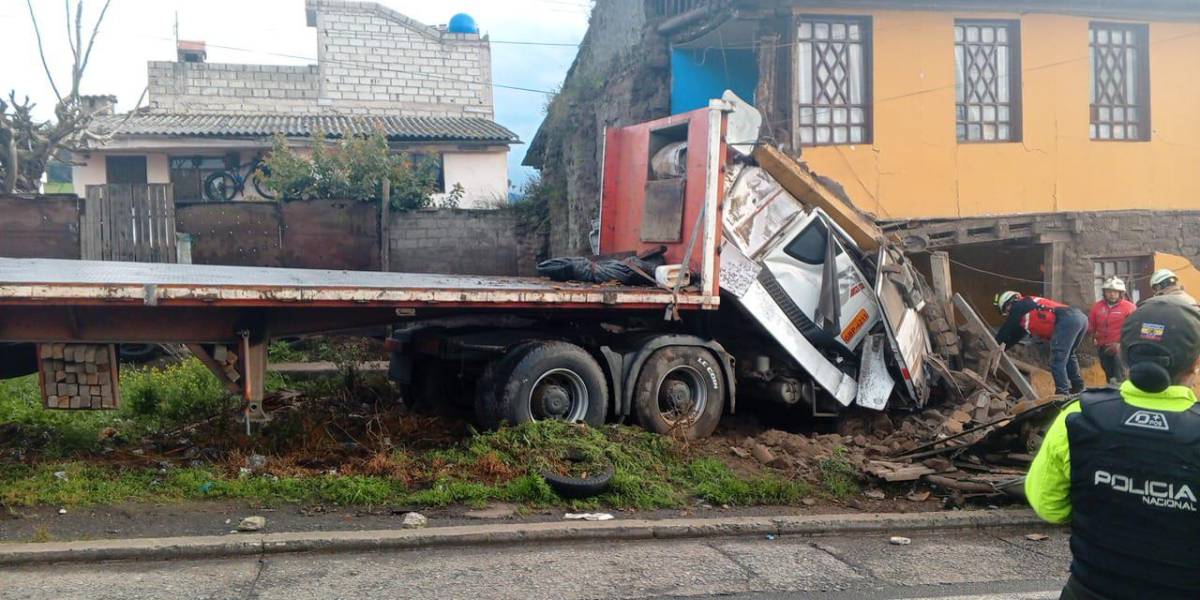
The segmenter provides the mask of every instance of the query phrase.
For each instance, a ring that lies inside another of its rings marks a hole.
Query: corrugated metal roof
[[[520,141],[515,133],[489,119],[474,117],[440,117],[311,115],[136,113],[132,115],[117,115],[98,117],[92,125],[100,133],[114,133],[116,137],[152,136],[175,137],[264,137],[281,134],[291,137],[308,137],[319,129],[332,138],[350,135],[366,135],[380,130],[390,141],[474,141],[516,143]]]

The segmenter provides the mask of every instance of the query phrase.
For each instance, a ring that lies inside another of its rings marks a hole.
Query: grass
[[[207,439],[194,442],[222,453],[196,461],[135,450],[148,438],[235,409],[239,399],[230,396],[194,357],[165,367],[121,369],[122,407],[115,411],[55,411],[42,409],[36,376],[0,381],[0,506],[83,506],[133,502],[230,499],[266,505],[299,504],[442,506],[453,504],[481,505],[495,501],[586,509],[605,507],[641,510],[684,507],[698,500],[716,505],[793,504],[815,492],[812,485],[774,475],[740,476],[719,459],[700,456],[669,438],[624,425],[592,428],[556,422],[529,424],[489,433],[431,434],[420,418],[403,414],[381,416],[387,423],[351,413],[363,411],[369,391],[349,388],[339,377],[297,383],[274,376],[267,383],[273,388],[302,386],[315,403],[275,422],[260,435],[249,437],[214,426]],[[537,473],[544,469],[566,472],[569,456],[583,456],[588,469],[607,462],[616,468],[608,493],[586,501],[568,501],[558,498]],[[840,454],[820,464],[823,493],[841,499],[858,490],[853,469]],[[271,455],[265,471],[248,477],[238,476],[247,454],[255,451]],[[367,428],[341,436],[356,418]],[[341,451],[348,437],[357,441],[354,451]],[[156,463],[165,457],[177,465],[162,470]],[[272,348],[275,355],[286,355],[290,347]],[[350,400],[349,409],[336,404],[338,398]]]
[[[831,456],[821,459],[818,464],[821,477],[821,487],[833,498],[839,500],[845,500],[859,493],[858,472],[850,462],[845,458],[846,450],[842,447],[837,447]]]
[[[104,438],[135,440],[149,432],[165,430],[212,415],[237,403],[197,359],[189,359],[164,367],[122,368],[120,381],[122,399],[120,409],[113,411],[70,411],[48,410],[42,407],[36,375],[0,381],[0,427],[8,427],[7,435],[0,435],[0,451],[6,446],[5,440],[51,458],[64,458],[99,450]]]
[[[621,425],[595,429],[552,422],[525,425],[470,437],[451,447],[421,451],[397,450],[339,475],[279,476],[268,474],[239,477],[216,465],[165,469],[127,468],[74,461],[0,467],[0,503],[9,506],[86,506],[130,502],[168,502],[184,500],[231,499],[265,505],[298,504],[440,506],[459,504],[479,506],[496,500],[538,506],[568,506],[575,510],[605,507],[641,510],[684,507],[697,499],[713,504],[742,506],[792,504],[813,493],[809,485],[769,475],[740,479],[721,461],[711,458],[689,458],[681,454],[670,439]],[[560,500],[535,472],[552,462],[552,457],[569,447],[600,453],[615,465],[616,471],[610,490],[597,498],[580,501]]]

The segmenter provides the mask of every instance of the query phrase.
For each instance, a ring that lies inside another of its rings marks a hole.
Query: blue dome
[[[455,33],[478,34],[479,30],[475,20],[469,15],[465,13],[459,13],[451,17],[448,26],[449,33]]]

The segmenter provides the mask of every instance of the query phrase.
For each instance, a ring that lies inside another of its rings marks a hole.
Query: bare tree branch
[[[39,55],[47,77],[57,99],[61,102],[62,97],[58,89],[52,76],[46,60],[40,31],[32,5],[31,0],[26,0],[29,12],[35,33],[38,46]]]
[[[82,61],[80,65],[80,72],[81,76],[88,63],[93,45],[110,4],[112,0],[106,0],[98,18],[90,35],[86,51],[83,55]],[[80,7],[82,7],[82,0],[80,0]]]
[[[78,62],[79,58],[79,51],[74,43],[71,28],[71,17],[70,0],[64,0],[64,7],[66,18],[65,22],[67,33],[67,39],[75,62]]]

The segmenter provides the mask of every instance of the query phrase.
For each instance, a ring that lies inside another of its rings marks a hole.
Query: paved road
[[[890,546],[885,535],[856,536],[713,539],[461,548],[330,555],[304,554],[195,561],[56,565],[0,569],[0,598],[7,599],[265,599],[298,600],[330,598],[485,599],[702,598],[717,596],[742,599],[811,598],[830,600],[916,599],[963,600],[1055,600],[1064,579],[1069,558],[1065,532],[1049,530],[1050,540],[1039,542],[1025,540],[1023,531],[913,533],[911,546]]]

